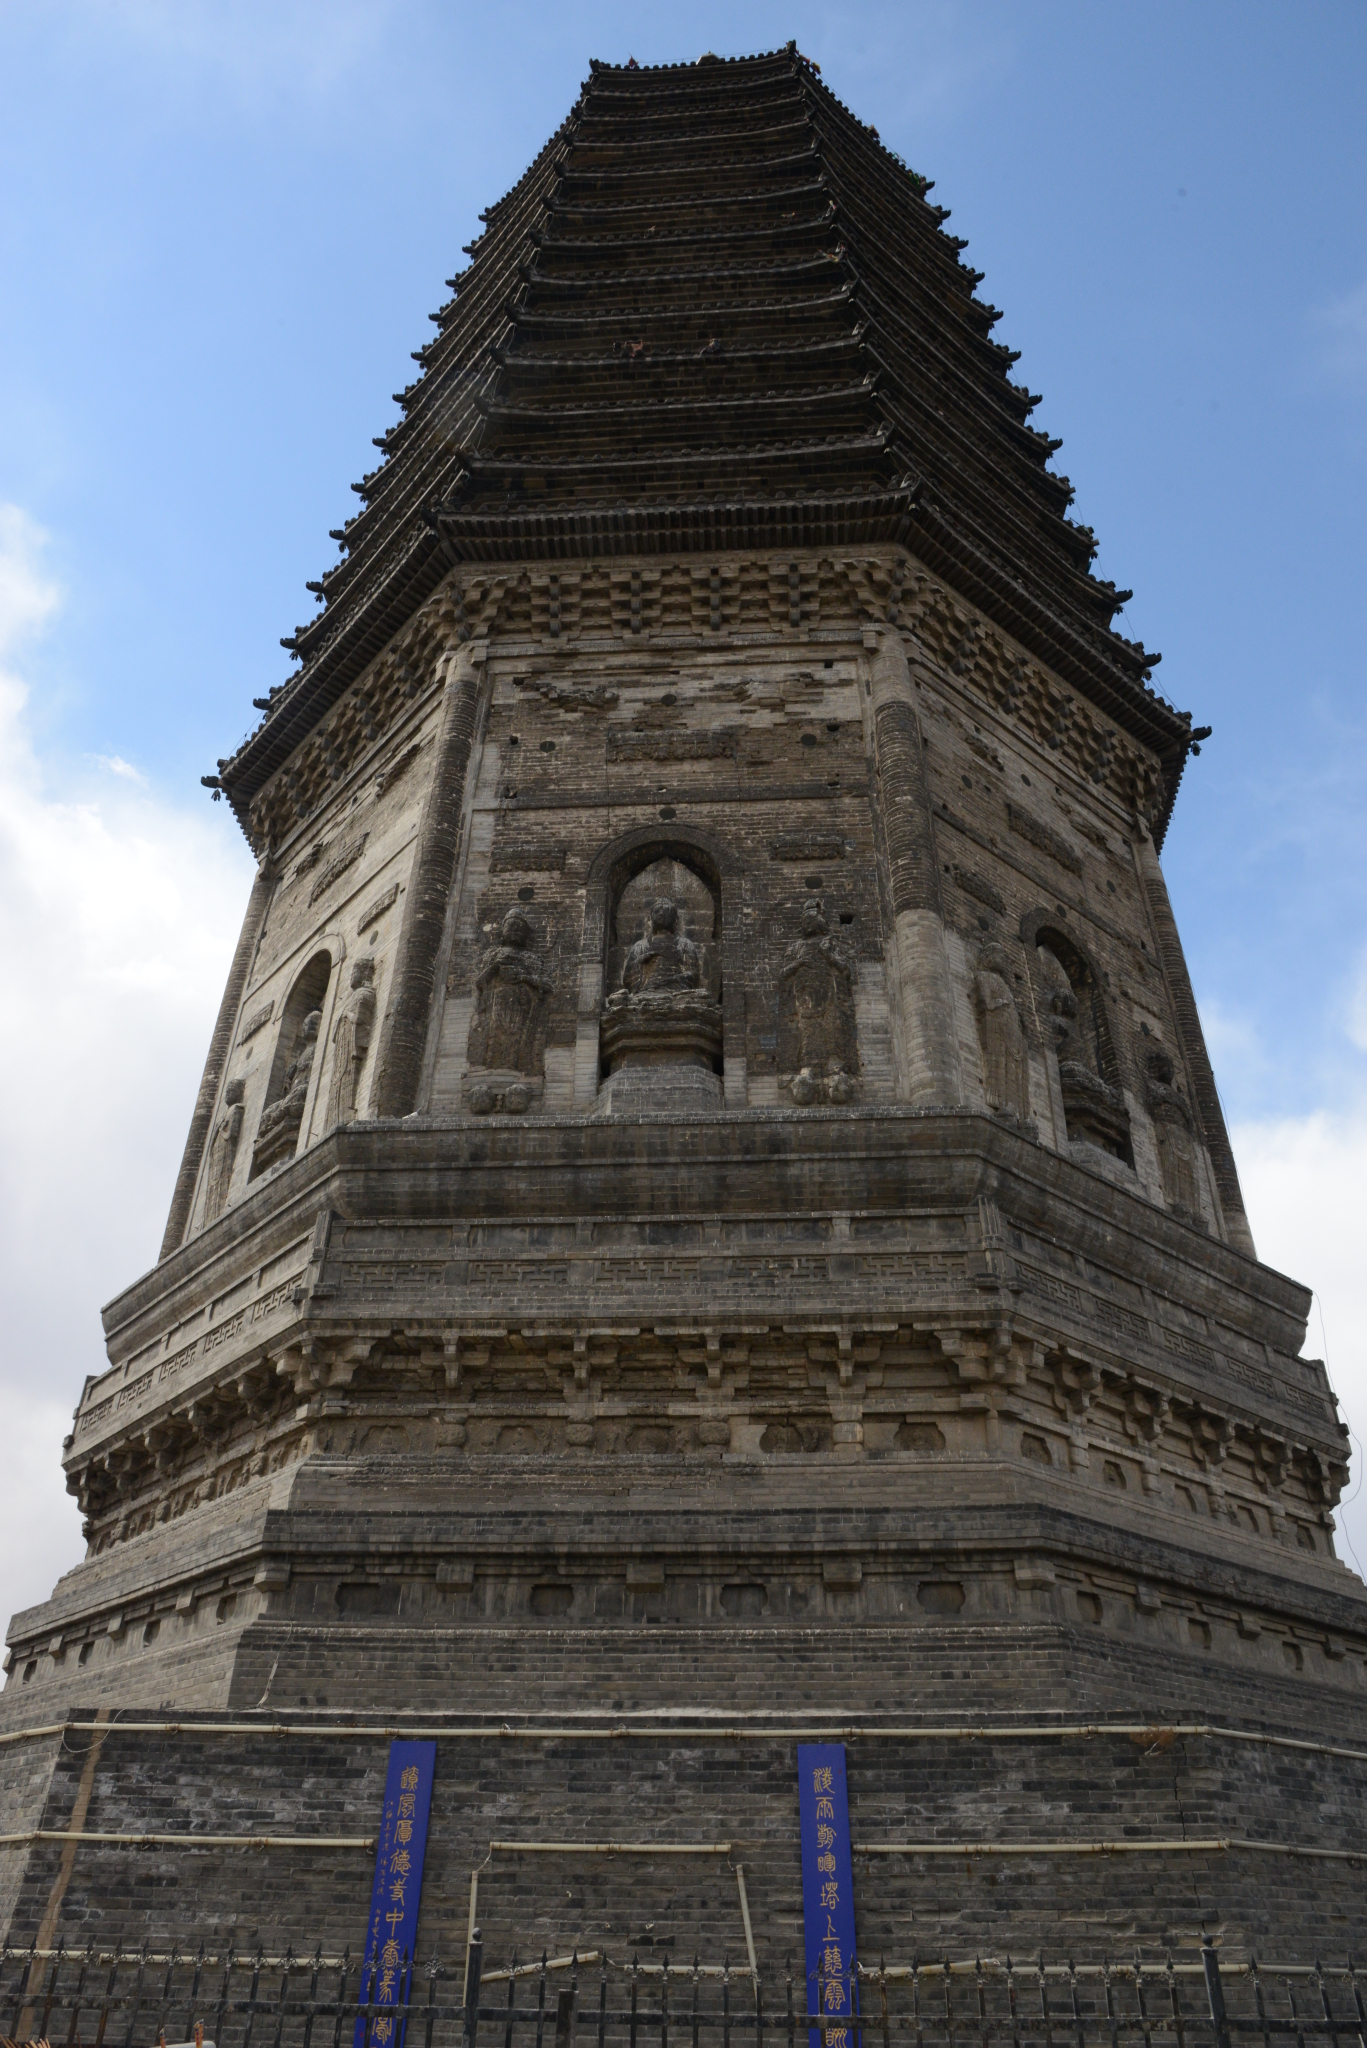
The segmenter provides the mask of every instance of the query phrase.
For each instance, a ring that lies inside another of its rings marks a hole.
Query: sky
[[[255,721],[250,702],[289,672],[279,640],[314,611],[303,584],[337,558],[327,534],[356,508],[349,486],[368,469],[466,242],[573,104],[591,58],[648,63],[800,45],[842,100],[935,185],[1029,384],[1100,546],[1096,572],[1136,591],[1120,627],[1165,654],[1155,684],[1215,735],[1187,770],[1164,860],[1262,1257],[1317,1289],[1306,1351],[1326,1358],[1349,1422],[1367,1436],[1367,1265],[1361,1254],[1367,1138],[1367,728],[1362,611],[1367,578],[1367,9],[1360,0],[1202,1],[870,0],[868,5],[478,5],[468,0],[0,0],[0,942],[10,988],[0,1007],[0,1405],[11,1447],[0,1581],[4,1612],[41,1599],[82,1547],[57,1460],[84,1377],[102,1366],[99,1306],[153,1263],[253,864],[233,820],[198,785]],[[1344,1555],[1367,1562],[1367,1494],[1343,1513]]]

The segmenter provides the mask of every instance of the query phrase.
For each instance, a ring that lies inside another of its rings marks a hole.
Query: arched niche
[[[626,865],[610,891],[606,935],[605,992],[618,986],[628,949],[644,934],[652,905],[662,897],[672,900],[678,910],[680,931],[699,948],[703,959],[703,984],[715,1000],[720,998],[722,978],[719,938],[722,921],[719,884],[702,860],[672,851]]]
[[[323,1011],[333,970],[333,955],[326,949],[315,952],[295,979],[284,1004],[253,1150],[250,1178],[294,1155],[313,1077],[321,1062]]]
[[[590,867],[587,881],[580,965],[575,1074],[576,1103],[587,1108],[595,1099],[600,1081],[599,1022],[603,1000],[619,983],[627,950],[641,936],[650,904],[663,893],[680,907],[685,934],[703,953],[704,983],[723,1011],[722,1069],[726,1102],[743,1104],[745,1097],[743,978],[740,965],[741,869],[731,852],[709,832],[663,824],[637,829],[603,847]]]
[[[1089,1145],[1133,1168],[1134,1156],[1109,1001],[1102,976],[1086,946],[1049,911],[1035,911],[1023,918],[1021,932],[1031,969],[1036,1007],[1048,1048],[1055,1056],[1069,1143]]]

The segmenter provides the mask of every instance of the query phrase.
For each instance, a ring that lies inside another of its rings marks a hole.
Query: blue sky
[[[0,1220],[13,1219],[3,1279],[25,1343],[7,1384],[34,1429],[35,1503],[50,1501],[56,1425],[98,1359],[98,1303],[152,1260],[250,866],[231,820],[197,786],[253,720],[249,703],[289,670],[278,639],[313,611],[303,583],[329,563],[360,478],[483,208],[508,187],[573,103],[590,56],[646,62],[773,48],[794,36],[838,95],[935,184],[1014,348],[1101,549],[1097,572],[1136,590],[1122,628],[1165,653],[1156,684],[1216,734],[1188,771],[1165,861],[1264,1255],[1319,1285],[1335,1378],[1367,1420],[1358,1180],[1367,1132],[1367,707],[1362,686],[1367,397],[1367,9],[1360,4],[1093,4],[640,5],[222,4],[0,3],[0,506],[0,704],[0,935],[20,997],[2,1031],[30,1086],[10,1112]],[[51,1536],[13,1562],[15,1597],[33,1597],[72,1527],[57,1481]]]

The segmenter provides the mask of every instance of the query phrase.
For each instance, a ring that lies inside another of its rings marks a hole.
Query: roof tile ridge
[[[1166,740],[1184,731],[1188,714],[1181,714],[1142,681],[1141,651],[1117,634],[1102,632],[1098,639],[1080,632],[1015,575],[1008,565],[999,563],[930,492],[919,495],[912,521],[937,522],[952,541],[961,571],[976,554],[987,590],[1005,583],[1008,601],[1018,606],[1022,616],[1058,639],[1053,651],[1041,654],[1039,640],[1015,623],[1008,630],[1133,736],[1160,753],[1159,733]],[[913,534],[906,545],[927,560],[928,531],[919,540]],[[991,598],[973,597],[988,615],[1005,624]],[[1108,694],[1099,698],[1088,683]],[[938,570],[953,584],[954,575]],[[1144,666],[1158,659],[1148,655]]]
[[[1066,509],[1074,500],[1074,488],[1069,477],[1044,466],[1063,441],[1036,434],[1014,418],[1009,407],[992,386],[980,386],[964,377],[959,365],[923,337],[912,335],[919,345],[916,351],[897,341],[889,321],[881,322],[881,331],[909,360],[929,346],[959,387],[966,385],[978,402],[984,400],[1001,414],[1001,424],[1008,429],[1017,452],[1030,462],[1026,474],[1044,484],[1057,503],[1045,508],[1058,519],[1067,533],[1076,537],[1069,545],[1093,560],[1099,548],[1092,528],[1066,517]],[[861,275],[861,303],[879,303],[877,290],[865,273]],[[1115,588],[1094,578],[1090,579],[1099,591]],[[883,300],[884,307],[895,323],[898,313]],[[1022,433],[1029,437],[1023,444],[1020,438]]]
[[[907,369],[914,371],[915,358],[929,355],[938,363],[960,396],[957,401],[969,416],[986,406],[992,409],[993,422],[1010,432],[1012,449],[1029,465],[1023,473],[1052,487],[1052,494],[1061,500],[1059,510],[1072,500],[1070,480],[1041,466],[1042,449],[1020,439],[1028,430],[998,398],[993,388],[979,385],[964,372],[951,353],[938,346],[935,334],[917,335],[908,321],[879,291],[877,283],[860,272],[860,303],[891,349],[906,360]],[[898,326],[908,329],[908,341],[898,335]]]
[[[808,357],[828,351],[861,349],[865,326],[857,323],[848,333],[813,341],[777,342],[721,348],[716,352],[722,361],[741,358],[765,360]],[[594,370],[620,367],[621,358],[616,354],[597,356],[543,357],[520,351],[507,351],[504,344],[496,344],[504,349],[503,366],[511,372],[520,374],[567,367]],[[700,359],[699,349],[691,348],[669,352],[653,352],[648,360],[651,366],[694,364]]]
[[[626,64],[611,64],[598,59],[590,59],[590,74],[617,74],[622,78],[658,78],[664,73],[698,74],[703,64],[720,64],[737,69],[749,65],[773,64],[778,66],[796,50],[792,42],[775,50],[759,52],[722,59],[709,52],[695,60],[680,60],[670,63],[640,66],[631,61]]]
[[[1041,473],[1072,495],[1070,480],[1042,468],[1044,463],[1063,443],[1027,426],[1007,371],[1018,352],[1007,351],[966,322],[962,331],[947,329],[947,337],[956,343],[967,341],[972,365],[990,372],[986,384],[966,375],[963,365],[947,354],[941,356],[952,373],[1001,414],[1003,423],[1021,440],[1020,445],[1040,467]],[[869,259],[876,273],[872,280],[867,267],[859,273],[869,295],[879,297],[879,270],[897,273],[881,278],[883,305],[892,318],[907,318],[887,295],[901,296],[908,309],[927,310],[938,326],[955,313],[887,243],[872,243]],[[863,262],[863,246],[858,226],[853,227],[855,257]],[[842,205],[848,204],[839,188],[839,170],[832,173],[833,190]]]
[[[834,252],[819,252],[810,256],[777,257],[763,263],[745,264],[731,263],[640,271],[604,269],[579,275],[555,276],[533,264],[523,273],[527,285],[560,292],[581,290],[584,284],[610,285],[619,282],[628,282],[635,286],[660,281],[682,284],[708,278],[792,276],[819,270],[822,264],[839,260]]]
[[[687,244],[753,241],[776,235],[792,237],[830,228],[834,209],[829,201],[824,212],[808,219],[789,222],[773,222],[725,228],[699,227],[650,237],[646,246],[652,250]],[[547,252],[564,254],[642,246],[642,237],[625,232],[602,240],[549,236],[538,242],[538,248]]]
[[[431,415],[464,352],[462,343],[470,343],[468,358],[460,367],[469,375],[497,337],[505,288],[501,276],[517,262],[514,254],[492,290],[487,279],[479,279],[479,297],[442,326],[439,342],[451,337],[452,347],[443,363],[426,349],[416,352],[424,371],[419,386],[435,371],[432,400],[416,398],[401,421],[383,437],[384,461],[363,482],[376,488],[367,490],[363,529],[359,518],[341,529],[340,541],[349,548],[345,560],[306,586],[326,600],[323,611],[281,642],[302,661],[301,671],[284,686],[291,690],[303,681],[313,659],[322,659],[334,636],[326,627],[330,612],[363,604],[371,561],[393,545],[413,515],[413,495],[429,495],[433,480],[425,476],[410,480],[404,472],[412,459],[424,469],[423,429],[431,426]],[[496,228],[486,259],[516,243],[518,254],[527,229],[520,222],[527,212],[545,217],[545,200],[560,185],[578,118],[578,101],[514,189],[523,196],[519,209]],[[537,167],[551,176],[539,191],[528,182]],[[476,283],[471,273],[488,265],[476,254],[463,276]],[[491,381],[501,376],[501,366],[490,357]],[[275,714],[277,692],[272,691],[267,719]],[[468,431],[478,434],[483,426],[477,415]],[[460,290],[457,286],[449,305],[459,308]],[[490,329],[470,334],[491,319]],[[462,438],[457,422],[446,422]]]
[[[723,449],[713,446],[653,449],[643,454],[615,451],[601,456],[573,452],[562,458],[541,450],[483,452],[475,447],[458,450],[464,467],[506,473],[532,468],[539,474],[578,469],[601,471],[616,468],[629,469],[680,463],[685,459],[720,466],[733,461],[747,465],[756,454],[802,454],[871,447],[887,448],[893,437],[890,429],[879,422],[861,430],[830,435],[818,440],[790,441],[757,441],[732,444]]]
[[[673,150],[682,145],[695,147],[700,144],[743,138],[747,139],[784,133],[791,129],[805,124],[800,117],[778,121],[768,121],[758,127],[739,119],[740,109],[736,126],[717,127],[693,136],[657,136],[644,138],[631,142],[616,143],[607,138],[601,140],[588,136],[580,138],[579,147],[586,151],[614,149],[619,156],[657,151]]]
[[[757,98],[753,87],[738,87],[713,99],[699,95],[690,100],[650,100],[645,97],[626,94],[613,95],[603,90],[600,79],[593,82],[597,119],[635,119],[646,122],[680,121],[696,116],[705,116],[715,108],[742,104],[745,98]],[[754,83],[769,88],[768,97],[783,103],[784,89],[796,87],[798,82],[791,72],[781,69]],[[795,96],[790,89],[786,97]]]
[[[1024,459],[1027,466],[1021,473],[1033,481],[1042,475],[1050,483],[1063,485],[1067,480],[1042,468],[1043,460],[1063,443],[1037,434],[1006,405],[1002,404],[990,388],[983,395],[997,417],[996,423],[1011,434],[1014,453]],[[883,309],[875,288],[869,284],[866,276],[861,276],[861,304],[867,309],[870,322],[882,344],[910,365],[909,350],[895,332],[890,319],[879,317]],[[901,372],[890,362],[886,366],[891,376],[897,377]]]
[[[892,177],[894,188],[900,190],[904,181],[911,185],[914,197],[919,198],[937,224],[950,217],[949,210],[930,205],[924,196],[934,188],[934,182],[910,167],[902,156],[882,142],[879,132],[869,124],[863,123],[826,83],[820,74],[820,67],[799,54],[802,81],[817,98],[840,117],[863,145],[876,151],[882,169]]]
[[[975,472],[989,464],[982,448],[974,447],[967,437],[951,425],[948,430],[967,459],[955,473],[959,487],[974,503],[999,505],[1009,529],[1020,535],[1020,553],[1035,556],[1038,570],[1055,575],[1062,573],[1079,579],[1079,602],[1095,591],[1098,607],[1109,603],[1108,614],[1116,608],[1105,598],[1105,590],[1068,551],[1077,547],[1066,538],[1066,525],[1052,510],[1025,497],[1013,479],[1005,479],[1012,491],[1011,504],[988,497]],[[877,402],[898,427],[899,435],[914,447],[927,437],[902,404],[885,389],[880,389]],[[925,469],[931,456],[953,462],[954,447],[936,449],[933,445],[917,454],[918,467]],[[1065,529],[1065,533],[1052,537],[1038,526],[1042,514]]]
[[[688,413],[725,408],[734,409],[789,404],[806,406],[820,399],[846,399],[857,394],[871,394],[877,386],[877,372],[869,371],[855,378],[838,384],[815,385],[808,388],[736,392],[720,391],[710,396],[692,395],[680,398],[663,398],[644,392],[616,398],[545,407],[510,401],[479,400],[479,409],[490,416],[535,420],[598,416],[609,411],[636,411],[647,409],[653,413]],[[620,367],[622,358],[609,359]]]
[[[455,309],[441,330],[439,353],[430,345],[415,352],[424,372],[417,385],[432,379],[429,398],[415,393],[403,419],[378,442],[386,456],[365,479],[365,512],[333,533],[346,548],[346,559],[306,586],[324,601],[324,610],[282,641],[301,662],[301,670],[286,683],[291,693],[335,641],[330,616],[364,603],[373,583],[369,570],[379,555],[402,543],[402,530],[414,516],[414,498],[430,498],[433,466],[440,472],[447,467],[440,457],[434,465],[424,442],[435,410],[449,389],[452,372],[469,349],[465,370],[473,378],[479,357],[497,339],[506,287],[503,281],[517,254],[503,263],[495,283],[480,278],[480,291],[461,308],[459,285],[453,281],[453,299],[431,318],[441,320],[448,306]],[[545,200],[562,181],[579,114],[573,108],[515,187],[522,205],[497,225],[484,262],[476,255],[461,276],[475,286],[471,272],[489,267],[487,258],[523,247],[525,214],[545,213]],[[495,384],[501,369],[490,355],[490,376]],[[479,433],[482,424],[476,415],[464,431]],[[536,169],[544,179],[540,189],[529,182]],[[266,720],[278,710],[274,689]],[[461,439],[461,424],[450,419],[447,424]],[[337,617],[336,632],[344,627],[344,618]]]
[[[589,81],[581,82],[579,94],[559,126],[543,145],[527,168],[506,192],[477,213],[476,217],[492,228],[495,215],[516,197],[541,166],[542,162],[556,146],[582,106]]]
[[[504,284],[502,277],[482,280],[476,293],[472,274],[482,265],[478,257],[463,276],[470,281],[455,302],[461,310],[434,341],[415,353],[425,364],[423,374],[395,398],[405,406],[405,415],[377,445],[385,446],[386,459],[364,479],[367,500],[361,512],[347,522],[338,537],[348,544],[349,557],[325,576],[330,602],[334,589],[339,597],[354,580],[349,571],[378,542],[381,546],[392,522],[385,517],[397,490],[403,492],[405,461],[422,454],[422,440],[454,374],[468,375],[480,352],[495,338]],[[507,229],[499,231],[499,243],[522,242],[511,217]],[[483,260],[485,268],[499,246],[494,243]],[[443,359],[432,352],[450,342]],[[313,620],[303,631],[308,632],[319,622]],[[535,206],[535,194],[523,203]],[[491,316],[495,323],[493,332],[487,331]]]
[[[824,189],[826,181],[823,176],[804,183],[767,191],[724,193],[710,197],[708,203],[720,206],[737,207],[818,192]],[[645,200],[620,203],[598,202],[598,210],[606,214],[617,215],[631,213],[680,211],[698,206],[698,200],[692,195],[681,199]],[[554,205],[551,209],[554,216],[588,213],[594,203],[569,200],[562,205]]]
[[[551,323],[560,328],[579,330],[598,316],[577,314],[560,308],[528,308],[513,304],[508,310],[512,326],[531,326],[538,322]],[[724,301],[697,302],[691,309],[695,316],[709,315],[723,311],[748,314],[788,311],[795,302],[770,298]],[[838,280],[832,275],[833,290],[796,303],[803,312],[853,303],[856,286],[851,276],[842,272]],[[650,320],[680,318],[676,307],[657,307],[647,309],[635,309],[632,318]]]

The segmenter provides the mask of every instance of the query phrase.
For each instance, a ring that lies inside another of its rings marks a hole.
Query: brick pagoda
[[[1159,858],[1186,759],[1204,735],[1151,688],[1153,656],[1114,629],[1127,594],[1090,573],[1095,549],[942,208],[792,48],[747,61],[594,68],[569,118],[486,221],[423,349],[282,682],[214,778],[260,860],[156,1265],[104,1311],[109,1365],[86,1382],[64,1460],[87,1521],[88,1558],[9,1629],[0,1882],[13,1940],[356,1942],[370,1892],[364,1853],[235,1847],[235,1836],[372,1834],[390,1729],[439,1734],[423,1940],[459,1948],[476,1865],[488,1948],[744,1947],[728,1859],[654,1850],[726,1840],[745,1865],[760,1974],[798,1938],[795,1741],[845,1730],[863,1948],[1168,1940],[1361,1943],[1359,1848],[1367,1720],[1367,1593],[1333,1554],[1347,1441],[1321,1364],[1301,1358],[1309,1292],[1258,1263]],[[1001,1864],[858,1854],[861,1844],[953,1841],[1040,1846]],[[1156,1846],[1097,1866],[1084,1844],[1125,1834]],[[213,1834],[221,1847],[132,1844],[146,1829]]]

